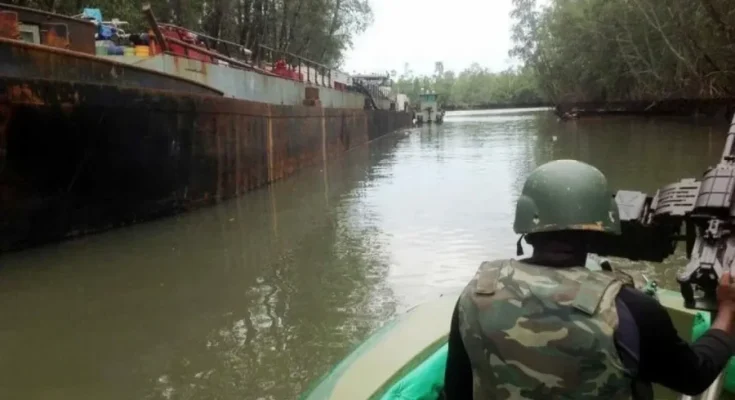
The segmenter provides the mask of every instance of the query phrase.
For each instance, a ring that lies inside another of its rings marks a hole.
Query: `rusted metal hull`
[[[227,98],[91,83],[0,76],[0,213],[0,252],[64,239],[189,210],[234,197],[287,176],[302,168],[320,163],[397,129],[410,126],[410,115],[398,112],[330,109],[300,106],[278,106]]]

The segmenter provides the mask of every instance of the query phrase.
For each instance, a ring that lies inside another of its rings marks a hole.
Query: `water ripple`
[[[381,325],[402,311],[443,294],[456,294],[468,281],[482,261],[515,256],[517,236],[512,231],[515,202],[528,172],[551,159],[577,158],[594,164],[606,174],[613,187],[649,191],[686,176],[697,176],[718,157],[724,136],[718,130],[672,120],[592,119],[560,124],[547,110],[502,110],[490,112],[449,112],[444,125],[415,128],[382,138],[327,165],[321,165],[231,202],[173,218],[5,257],[0,272],[0,386],[8,398],[203,399],[292,399]],[[642,269],[669,287],[675,287],[674,268],[686,262],[681,252],[662,265],[614,260],[625,267]]]

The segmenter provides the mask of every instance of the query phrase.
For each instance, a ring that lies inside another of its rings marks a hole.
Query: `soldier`
[[[542,165],[529,175],[517,204],[514,230],[533,247],[533,255],[528,259],[484,262],[460,296],[452,318],[444,393],[446,399],[653,399],[651,383],[658,383],[680,393],[695,395],[704,391],[723,369],[734,352],[733,321],[735,314],[735,287],[726,273],[718,289],[719,310],[711,329],[691,346],[679,337],[667,312],[656,299],[635,288],[630,276],[616,271],[595,271],[585,268],[588,244],[598,235],[621,234],[618,210],[603,174],[595,168],[579,161],[559,160]]]

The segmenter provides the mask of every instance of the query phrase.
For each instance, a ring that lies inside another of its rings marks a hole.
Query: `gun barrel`
[[[733,156],[733,150],[735,150],[733,146],[735,142],[735,115],[734,115],[727,135],[726,142],[724,146],[722,157],[722,161],[726,161],[727,158]]]

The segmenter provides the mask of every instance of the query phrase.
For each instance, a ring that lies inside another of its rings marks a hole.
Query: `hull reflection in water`
[[[384,283],[388,267],[386,249],[374,230],[375,219],[354,206],[381,175],[375,169],[382,163],[394,163],[397,147],[408,138],[404,135],[389,135],[328,164],[327,169],[316,168],[300,171],[295,177],[252,192],[239,199],[172,218],[122,229],[28,252],[6,255],[0,267],[0,314],[4,318],[0,334],[0,398],[19,399],[52,398],[56,400],[95,399],[201,399],[213,397],[228,399],[292,399],[305,389],[316,371],[326,371],[331,363],[396,311],[390,292]]]

